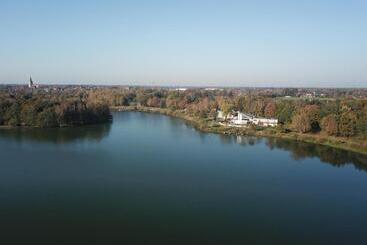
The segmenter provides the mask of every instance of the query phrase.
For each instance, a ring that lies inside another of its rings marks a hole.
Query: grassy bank
[[[206,132],[230,135],[243,135],[265,137],[274,137],[288,139],[323,145],[355,152],[367,155],[367,146],[365,141],[356,139],[337,137],[332,137],[320,134],[304,134],[293,132],[285,132],[281,129],[277,128],[262,128],[258,127],[238,128],[224,126],[219,124],[213,120],[209,119],[204,119],[187,115],[184,111],[159,108],[135,106],[124,106],[120,107],[110,107],[111,111],[137,111],[142,112],[157,113],[179,118],[185,120],[196,128],[201,131]]]

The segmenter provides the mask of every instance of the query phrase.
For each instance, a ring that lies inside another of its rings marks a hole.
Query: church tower
[[[30,75],[29,86],[28,84],[29,88],[33,88],[34,84],[31,76]]]

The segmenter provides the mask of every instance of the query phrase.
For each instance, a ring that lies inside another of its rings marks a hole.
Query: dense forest
[[[11,126],[47,127],[57,127],[83,125],[100,123],[109,121],[111,117],[110,111],[108,105],[99,103],[93,103],[89,101],[86,92],[78,91],[55,92],[20,90],[11,92],[2,90],[0,93],[0,125]]]
[[[294,89],[201,89],[195,88],[189,89],[126,87],[75,87],[71,86],[64,88],[56,88],[33,90],[3,88],[0,92],[0,125],[19,125],[43,127],[51,127],[67,125],[81,125],[108,121],[110,117],[109,108],[125,106],[135,106],[151,108],[157,108],[172,111],[179,111],[185,114],[199,119],[215,121],[218,109],[225,112],[242,111],[258,116],[278,119],[280,123],[277,130],[283,132],[294,132],[302,134],[309,134],[358,139],[362,142],[367,142],[367,101],[364,90],[349,90],[343,91],[333,90],[321,91],[319,96],[304,96]],[[302,92],[307,95],[309,91]]]

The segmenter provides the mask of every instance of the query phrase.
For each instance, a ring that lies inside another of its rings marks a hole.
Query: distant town
[[[46,92],[55,91],[61,92],[67,90],[87,89],[110,88],[116,88],[129,90],[135,88],[158,89],[165,89],[182,92],[193,90],[216,91],[231,91],[231,93],[238,95],[257,95],[271,97],[281,97],[284,99],[295,99],[295,98],[308,100],[319,99],[336,99],[344,98],[363,99],[367,98],[367,88],[315,88],[271,87],[193,87],[157,86],[109,85],[87,84],[80,85],[74,84],[42,84],[33,80],[32,75],[28,81],[23,84],[0,84],[0,89],[13,93],[25,91],[29,89],[37,91],[42,91]]]

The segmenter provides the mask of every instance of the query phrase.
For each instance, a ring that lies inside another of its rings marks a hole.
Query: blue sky
[[[201,0],[169,1],[157,0],[153,1],[75,0],[52,1],[40,0],[0,0],[0,83],[11,83],[25,81],[31,73],[37,81],[52,83],[88,83],[111,84],[160,85],[234,86],[310,86],[343,87],[367,87],[367,1],[360,0],[278,1],[230,1]]]

